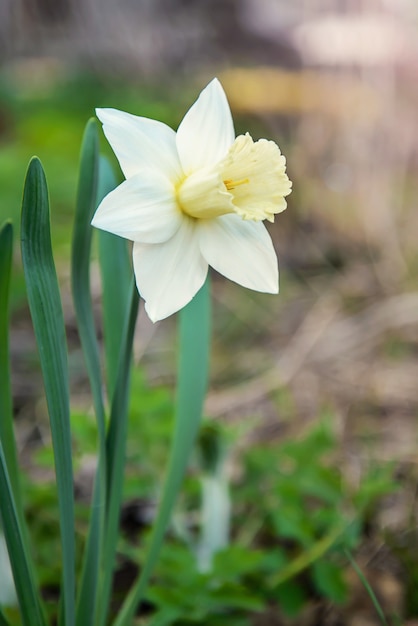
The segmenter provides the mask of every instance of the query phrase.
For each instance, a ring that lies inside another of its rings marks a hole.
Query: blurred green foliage
[[[160,86],[139,84],[134,86],[123,79],[108,81],[92,74],[70,71],[64,66],[57,71],[49,72],[47,80],[29,67],[24,72],[0,71],[0,223],[12,218],[16,240],[19,236],[22,188],[28,162],[33,155],[37,155],[42,161],[48,181],[51,205],[51,219],[52,241],[58,267],[61,261],[68,261],[70,254],[70,231],[72,227],[76,195],[80,145],[87,118],[95,115],[95,107],[114,107],[139,115],[158,119],[176,127],[184,110],[184,93],[168,96],[169,92]],[[11,303],[12,310],[22,302],[24,287],[21,272],[17,271],[12,284]],[[100,148],[111,160],[121,179],[121,174],[116,160],[104,137]]]
[[[141,617],[141,624],[152,626],[199,624],[207,626],[251,624],[250,614],[264,610],[269,606],[277,607],[288,616],[297,616],[311,597],[325,598],[334,603],[343,603],[347,598],[344,549],[352,551],[360,544],[365,525],[369,522],[381,497],[396,490],[392,465],[374,466],[364,473],[360,482],[351,481],[336,456],[337,441],[332,428],[332,416],[323,416],[319,423],[294,440],[254,444],[240,455],[238,477],[232,486],[232,544],[216,555],[211,572],[200,573],[192,547],[199,528],[200,485],[198,460],[187,477],[174,523],[147,596],[148,613]],[[28,160],[35,153],[42,158],[50,186],[53,242],[58,261],[70,259],[69,229],[73,219],[80,142],[87,117],[94,115],[94,107],[113,107],[161,120],[176,128],[186,107],[193,101],[193,93],[178,89],[174,97],[167,97],[167,86],[129,85],[122,81],[109,83],[86,73],[61,73],[43,89],[32,80],[0,74],[0,223],[11,216],[18,235],[22,185]],[[165,387],[150,388],[138,368],[133,374],[124,502],[141,500],[152,505],[157,501],[170,447],[173,407],[172,395]],[[43,592],[50,602],[52,615],[56,610],[61,574],[59,530],[52,449],[48,443],[34,454],[34,464],[23,474],[26,511],[31,531],[32,547]],[[78,561],[83,550],[88,521],[88,506],[82,484],[89,481],[97,449],[97,434],[94,416],[87,411],[72,412],[73,445],[76,476],[80,491],[77,507]],[[138,525],[122,536],[119,551],[121,569],[130,564],[140,565],[148,540],[146,527]],[[217,321],[227,340],[240,340],[248,325],[245,318],[241,325],[230,315]],[[22,302],[24,286],[18,271],[13,279],[12,308]],[[292,412],[290,395],[284,389],[276,400],[285,413]],[[393,342],[387,348],[391,355],[403,354],[403,346]],[[101,148],[118,166],[105,140]],[[236,433],[228,433],[228,441],[236,440]],[[248,319],[253,314],[246,298]],[[409,567],[412,577],[416,564]]]
[[[340,604],[347,600],[346,572],[347,566],[344,550],[354,551],[360,544],[364,529],[381,497],[394,492],[393,467],[389,464],[371,467],[358,484],[351,484],[340,467],[335,454],[337,443],[332,427],[332,416],[325,415],[318,424],[311,427],[298,439],[251,445],[240,457],[239,478],[231,485],[232,508],[232,538],[229,546],[216,554],[211,572],[199,572],[195,549],[199,529],[200,499],[199,476],[201,471],[197,455],[187,478],[171,530],[146,598],[149,616],[139,622],[153,626],[196,624],[214,626],[227,622],[236,625],[251,624],[251,615],[273,605],[289,617],[296,617],[312,596]],[[133,374],[124,499],[134,508],[139,501],[151,511],[151,516],[128,524],[123,521],[119,552],[120,570],[139,567],[149,539],[149,528],[168,454],[172,427],[172,396],[166,388],[149,388],[140,369],[136,369]],[[37,452],[34,462],[45,478],[34,482],[32,474],[25,479],[26,509],[30,524],[36,561],[39,567],[41,585],[56,599],[60,578],[58,522],[51,447],[47,445]],[[72,422],[76,477],[76,485],[85,480],[85,471],[96,451],[96,429],[93,416],[82,412],[73,412]],[[85,495],[78,505],[78,546],[80,555],[84,543],[88,510]],[[228,431],[224,434],[228,443],[236,439],[236,433]],[[127,588],[115,592],[116,605],[119,595],[127,592]]]

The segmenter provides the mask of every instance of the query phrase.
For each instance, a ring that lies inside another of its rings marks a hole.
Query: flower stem
[[[174,434],[163,493],[148,552],[139,577],[131,590],[114,622],[114,626],[127,626],[131,624],[139,603],[143,597],[151,575],[158,558],[161,547],[194,443],[199,428],[207,386],[209,369],[210,329],[210,297],[209,278],[206,283],[191,302],[180,312],[179,335],[179,358],[175,418]]]

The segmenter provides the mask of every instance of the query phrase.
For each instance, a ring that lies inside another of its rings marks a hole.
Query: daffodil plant
[[[278,264],[272,241],[263,223],[285,209],[291,185],[285,170],[285,160],[276,144],[263,138],[255,142],[248,133],[236,137],[229,105],[219,81],[214,78],[187,113],[176,132],[161,122],[112,109],[96,109],[106,136],[118,160],[126,180],[117,186],[109,163],[99,155],[98,127],[94,119],[88,123],[82,146],[79,186],[72,242],[72,289],[79,333],[90,383],[98,435],[97,467],[92,497],[90,523],[79,581],[75,573],[75,531],[68,361],[63,313],[51,245],[47,183],[40,161],[34,157],[28,168],[22,205],[21,246],[28,300],[38,346],[54,450],[62,549],[62,579],[60,604],[54,617],[60,626],[130,626],[153,571],[198,429],[208,380],[210,336],[210,307],[209,266],[244,287],[267,293],[278,293]],[[111,588],[115,561],[124,470],[132,347],[139,300],[144,299],[146,312],[154,322],[179,311],[179,350],[174,430],[166,477],[148,552],[140,574],[115,616],[111,612]],[[38,586],[20,490],[16,446],[14,441],[8,348],[8,302],[12,257],[12,224],[6,222],[0,233],[0,515],[23,626],[47,626],[48,618]],[[99,261],[101,271],[104,342],[99,346],[94,320],[89,274],[93,228],[97,226]],[[6,607],[0,608],[0,626],[16,625]],[[134,281],[126,239],[131,240]],[[103,373],[101,351],[103,347],[105,366]]]

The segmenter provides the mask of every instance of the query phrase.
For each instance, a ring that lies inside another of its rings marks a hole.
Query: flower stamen
[[[244,178],[240,180],[225,180],[223,181],[226,188],[230,191],[241,185],[247,184],[250,182],[248,178]]]

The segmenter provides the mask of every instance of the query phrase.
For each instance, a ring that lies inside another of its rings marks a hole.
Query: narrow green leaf
[[[12,399],[10,373],[9,350],[9,293],[12,263],[13,235],[13,230],[11,222],[6,222],[0,229],[0,348],[0,441],[3,447],[7,467],[13,493],[13,497],[19,512],[19,516],[22,522],[23,518],[20,502],[19,478],[17,456],[13,425]],[[2,527],[0,513],[0,528]],[[1,612],[0,614],[0,626],[1,624]]]
[[[102,295],[104,335],[108,396],[112,399],[117,379],[120,347],[122,339],[122,335],[128,302],[132,272],[126,240],[105,231],[98,230],[99,258],[102,281]],[[108,159],[101,157],[99,167],[99,179],[98,202],[118,184]]]
[[[79,334],[91,388],[98,429],[99,444],[98,463],[93,492],[89,529],[82,567],[76,613],[76,626],[94,623],[96,609],[99,600],[97,590],[104,530],[106,490],[105,410],[103,401],[100,356],[96,335],[90,287],[90,261],[92,237],[93,230],[91,224],[97,202],[99,163],[99,142],[97,124],[94,119],[90,119],[86,126],[81,149],[79,181],[72,244],[72,269],[71,273],[73,298]]]
[[[41,607],[40,600],[33,576],[33,571],[26,552],[24,539],[22,534],[18,515],[13,496],[12,486],[9,478],[6,460],[3,447],[0,441],[0,494],[1,512],[3,523],[3,530],[9,554],[19,605],[24,626],[45,626],[45,622]]]
[[[180,313],[179,338],[179,358],[176,405],[174,434],[166,478],[161,502],[151,538],[151,542],[145,562],[142,567],[141,574],[131,590],[114,622],[114,626],[131,626],[137,608],[143,596],[158,557],[163,540],[195,440],[199,428],[207,386],[209,369],[210,331],[210,294],[209,278],[194,299]]]
[[[133,342],[139,302],[139,297],[135,283],[132,280],[130,304],[127,321],[125,321],[119,361],[117,381],[111,407],[110,423],[107,438],[107,451],[108,467],[107,474],[108,496],[108,514],[104,550],[100,613],[98,625],[105,625],[109,606],[118,535],[119,521],[123,487],[125,460],[130,382],[130,370]]]
[[[379,618],[383,626],[388,626],[388,623],[384,614],[384,612],[371,586],[360,568],[351,554],[348,550],[344,550],[345,554],[360,580],[367,592]]]
[[[13,231],[11,222],[5,222],[0,231],[0,350],[0,439],[2,443],[15,501],[18,509],[19,518],[23,521],[20,493],[18,464],[13,424],[11,385],[9,355],[9,335],[8,331],[9,319],[9,293],[12,263]]]
[[[93,625],[98,604],[100,600],[97,590],[98,586],[100,563],[100,559],[103,536],[103,514],[102,510],[105,506],[101,504],[103,496],[103,482],[100,478],[101,467],[98,464],[93,490],[88,536],[87,537],[80,578],[76,609],[76,626],[83,626],[86,622]]]
[[[94,406],[98,423],[99,437],[104,439],[105,427],[105,416],[103,399],[100,358],[95,329],[93,310],[90,292],[90,260],[92,233],[91,221],[96,207],[99,159],[99,142],[97,124],[92,118],[87,124],[84,135],[81,150],[79,182],[73,233],[72,246],[71,275],[72,291],[80,338],[92,392]]]
[[[26,529],[21,499],[17,455],[13,425],[12,401],[10,381],[9,346],[8,327],[9,315],[8,304],[12,262],[13,230],[11,222],[6,222],[0,230],[0,371],[0,439],[7,468],[7,474],[12,492],[8,497],[10,507],[12,502],[16,510],[17,520],[7,522],[18,525],[14,529],[14,534],[18,533],[22,541],[22,552],[14,551],[11,555],[11,563],[15,575],[26,575],[26,571],[33,572],[33,565],[26,544]],[[0,517],[3,517],[3,509],[6,504],[7,496],[0,495]],[[32,584],[31,594],[33,598],[37,595],[32,572],[30,576]],[[0,611],[0,624],[8,624],[5,616]],[[22,602],[27,605],[27,599]],[[8,513],[5,513],[5,521]]]
[[[21,239],[22,257],[27,289],[28,300],[38,347],[52,434],[58,495],[61,536],[63,569],[63,588],[62,592],[64,604],[65,626],[74,626],[75,608],[75,564],[74,507],[71,439],[69,409],[69,389],[66,336],[61,301],[51,247],[48,192],[45,176],[40,161],[34,157],[29,164],[25,185],[22,208]]]

